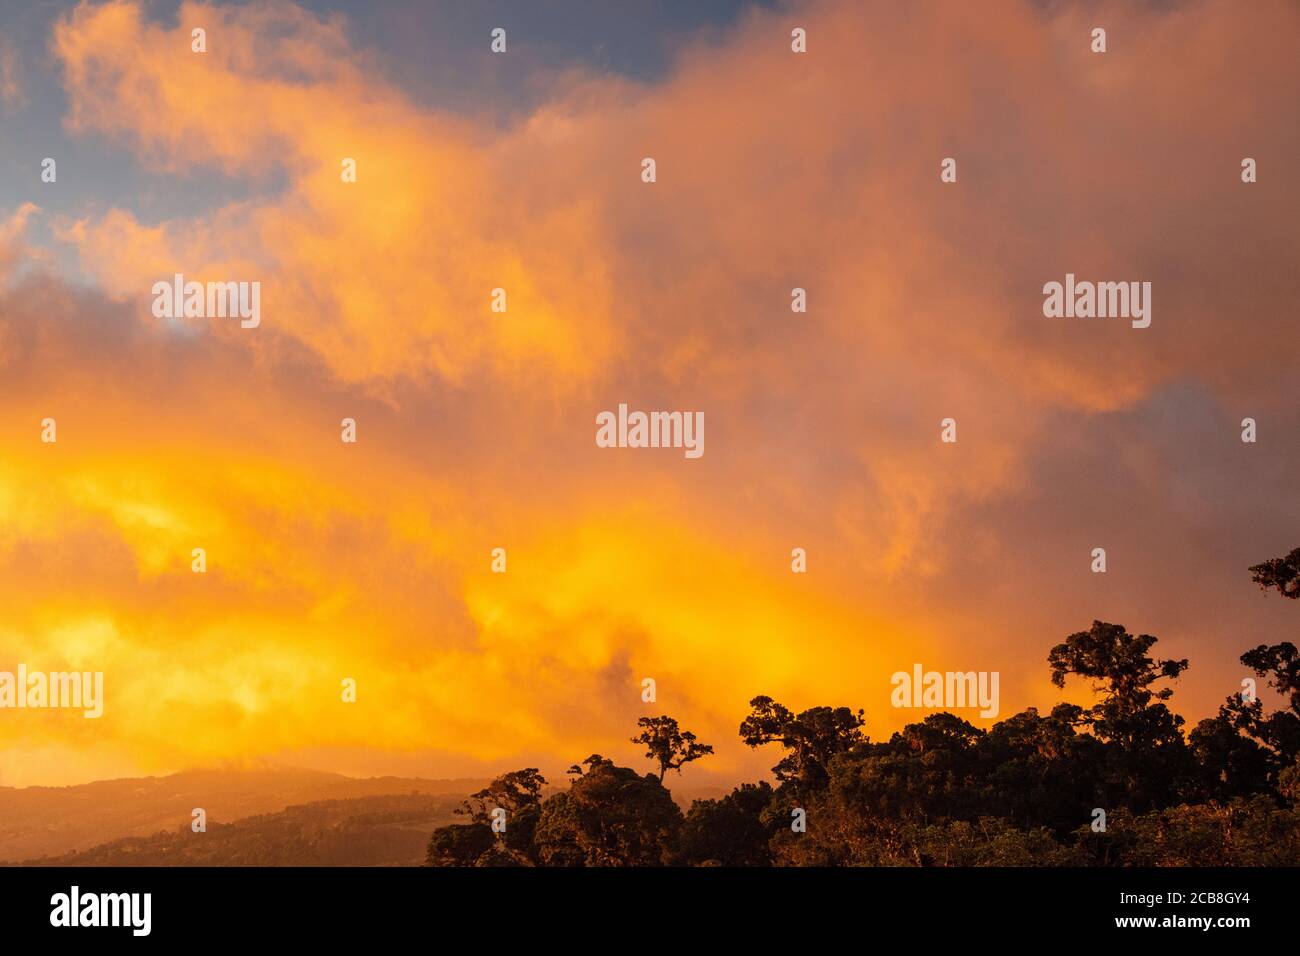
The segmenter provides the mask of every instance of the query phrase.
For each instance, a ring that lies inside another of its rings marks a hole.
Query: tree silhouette
[[[471,866],[491,848],[496,841],[490,827],[483,823],[450,825],[436,829],[428,843],[426,866]]]
[[[660,866],[668,863],[680,829],[683,814],[653,774],[640,775],[631,769],[600,761],[571,782],[570,790],[553,795],[544,803],[535,835],[535,852],[539,861],[546,866]]]
[[[463,809],[473,823],[436,829],[427,849],[428,865],[494,866],[1041,865],[1279,865],[1300,863],[1300,655],[1293,644],[1261,645],[1241,655],[1241,662],[1288,699],[1289,707],[1267,714],[1259,698],[1236,693],[1185,737],[1182,718],[1166,706],[1173,690],[1159,682],[1178,679],[1189,662],[1154,657],[1155,637],[1096,620],[1089,630],[1071,634],[1048,653],[1051,680],[1061,688],[1071,674],[1089,681],[1100,698],[1088,707],[1062,701],[1045,716],[1032,707],[983,729],[951,713],[932,713],[877,744],[866,739],[863,710],[820,705],[796,714],[768,696],[755,697],[738,733],[748,747],[779,743],[783,755],[772,771],[779,785],[744,784],[718,800],[696,800],[685,817],[663,785],[667,772],[714,751],[666,715],[639,719],[637,738],[659,771],[642,775],[595,753],[570,769],[570,788],[542,799],[544,780],[534,767],[505,774],[471,797]],[[1252,576],[1292,598],[1297,553],[1253,568]],[[494,835],[488,826],[494,806],[508,808],[511,824],[505,835]],[[792,810],[799,809],[809,824],[806,830],[791,829]],[[1092,829],[1098,807],[1107,811],[1105,831]]]
[[[1265,591],[1274,588],[1285,597],[1293,599],[1300,599],[1300,548],[1296,548],[1283,558],[1271,559],[1249,569],[1253,580]]]
[[[1251,755],[1253,769],[1255,758],[1263,759],[1268,767],[1268,778],[1281,794],[1286,790],[1300,763],[1300,654],[1293,643],[1282,642],[1274,645],[1261,645],[1241,655],[1240,661],[1288,700],[1289,709],[1266,714],[1260,699],[1245,699],[1239,694],[1230,695],[1213,721],[1203,721],[1194,733],[1196,743],[1201,744],[1212,731],[1239,759],[1255,745],[1259,755]],[[1283,558],[1273,559],[1250,568],[1251,579],[1266,591],[1273,587],[1286,598],[1300,598],[1300,547]],[[1225,765],[1220,772],[1221,778],[1233,771]],[[1229,740],[1228,733],[1238,734],[1241,740]]]
[[[592,754],[580,764],[572,764],[565,774],[581,778],[584,774],[583,765],[587,766],[589,770],[601,766],[614,766],[613,761],[606,758],[598,754]]]
[[[1158,640],[1152,635],[1131,635],[1124,627],[1095,620],[1089,631],[1074,633],[1048,653],[1053,684],[1062,688],[1068,673],[1094,680],[1094,690],[1104,694],[1101,701],[1079,715],[1101,741],[1115,745],[1107,754],[1105,777],[1110,798],[1126,787],[1132,792],[1134,807],[1145,810],[1170,800],[1195,772],[1195,765],[1182,733],[1183,718],[1171,712],[1164,703],[1174,692],[1168,687],[1153,691],[1151,685],[1164,678],[1175,679],[1188,667],[1188,660],[1155,660],[1147,653]]]
[[[1245,700],[1239,695],[1230,696],[1220,710],[1220,716],[1226,718],[1236,730],[1257,741],[1272,758],[1270,776],[1276,785],[1280,783],[1280,773],[1300,762],[1300,659],[1295,646],[1288,641],[1273,646],[1261,645],[1241,656],[1240,660],[1288,700],[1289,709],[1265,713],[1261,699]]]
[[[862,709],[855,712],[846,707],[814,707],[797,715],[768,696],[758,696],[749,701],[753,712],[740,724],[739,733],[744,743],[755,748],[764,744],[776,742],[789,751],[773,769],[774,776],[781,782],[794,784],[797,788],[816,789],[824,785],[828,777],[828,765],[834,755],[866,740],[860,729],[864,722]]]
[[[1275,770],[1273,757],[1276,750],[1262,743],[1269,734],[1260,734],[1259,723],[1262,713],[1262,704],[1257,700],[1248,705],[1234,695],[1221,707],[1218,716],[1201,720],[1189,735],[1189,746],[1201,772],[1201,783],[1207,795],[1216,800],[1223,801],[1257,792],[1262,781],[1266,781]]]
[[[1182,720],[1168,721],[1169,711],[1161,705],[1152,705],[1152,700],[1165,701],[1173,694],[1172,689],[1150,690],[1152,683],[1163,678],[1176,679],[1188,666],[1188,660],[1155,660],[1146,653],[1158,640],[1153,635],[1130,635],[1123,626],[1094,621],[1090,631],[1074,633],[1050,650],[1051,681],[1062,688],[1069,673],[1095,680],[1094,689],[1107,695],[1085,715],[1085,719],[1102,739],[1112,739],[1124,746],[1132,746],[1142,741],[1143,736],[1155,733],[1167,736]]]
[[[1284,642],[1274,645],[1260,645],[1240,656],[1240,661],[1287,699],[1291,709],[1266,713],[1261,699],[1237,693],[1228,697],[1215,717],[1202,720],[1190,735],[1189,742],[1205,777],[1207,792],[1218,800],[1252,793],[1269,783],[1284,797],[1288,780],[1300,757],[1300,657],[1294,644]],[[1266,591],[1274,587],[1287,598],[1300,598],[1300,549],[1295,549],[1285,558],[1275,559],[1250,567],[1251,579]]]
[[[1289,642],[1283,642],[1273,646],[1261,645],[1241,656],[1241,662],[1252,669],[1258,677],[1267,678],[1269,685],[1287,698],[1293,711],[1300,716],[1300,656],[1295,645]]]
[[[546,783],[545,779],[536,768],[527,768],[505,774],[496,778],[485,788],[475,793],[455,812],[469,816],[476,823],[491,824],[491,809],[498,807],[504,808],[509,816],[514,816],[528,809],[537,809],[540,805],[540,794]]]
[[[683,765],[713,753],[712,745],[698,744],[694,733],[680,731],[677,720],[666,715],[658,717],[643,717],[638,720],[638,726],[642,728],[642,733],[630,741],[646,746],[646,757],[657,762],[659,769],[659,779],[661,783],[669,769],[679,771]]]
[[[1051,679],[1056,686],[1063,687],[1065,676],[1071,673],[1105,682],[1096,689],[1104,690],[1131,709],[1139,709],[1148,703],[1152,695],[1146,688],[1155,681],[1164,677],[1175,678],[1189,665],[1187,659],[1156,661],[1145,654],[1158,640],[1150,635],[1131,636],[1123,626],[1094,621],[1090,631],[1074,633],[1050,651]],[[1173,690],[1165,689],[1154,694],[1160,700],[1168,699]]]
[[[471,824],[453,825],[436,829],[428,847],[427,865],[463,865],[496,866],[530,865],[535,861],[533,853],[534,833],[541,814],[541,792],[547,782],[536,768],[526,768],[497,777],[486,787],[473,794],[453,812],[470,817]],[[492,830],[493,812],[497,807],[506,810],[504,833]]]

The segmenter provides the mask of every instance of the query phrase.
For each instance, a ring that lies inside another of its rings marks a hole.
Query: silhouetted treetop
[[[681,731],[676,720],[668,715],[657,717],[641,717],[637,725],[642,728],[642,733],[630,741],[646,746],[646,757],[655,761],[659,767],[659,778],[661,783],[668,769],[679,771],[684,764],[713,753],[713,746],[698,743],[694,734],[688,731]]]
[[[1252,669],[1258,676],[1268,678],[1268,683],[1281,694],[1289,698],[1290,707],[1300,715],[1300,656],[1295,645],[1287,641],[1271,646],[1261,645],[1241,656],[1241,662]]]
[[[1300,860],[1300,654],[1294,644],[1258,645],[1240,660],[1289,699],[1291,707],[1268,713],[1249,681],[1189,734],[1165,702],[1188,661],[1154,657],[1155,636],[1129,633],[1123,626],[1095,620],[1089,630],[1071,634],[1048,653],[1051,679],[1060,688],[1070,674],[1091,682],[1099,697],[1088,707],[1061,701],[1045,715],[1031,707],[983,729],[952,713],[935,711],[875,744],[863,734],[864,711],[823,705],[796,713],[766,695],[753,698],[738,733],[748,747],[779,743],[782,757],[772,771],[779,785],[745,784],[718,800],[696,800],[685,817],[663,784],[666,773],[713,751],[667,715],[639,718],[637,742],[658,770],[644,775],[595,754],[571,768],[571,787],[541,800],[542,779],[533,767],[502,776],[478,794],[474,824],[438,828],[427,846],[428,864],[469,866],[1068,865],[1296,865]],[[508,828],[492,832],[488,804],[510,809]],[[1106,830],[1094,830],[1097,808],[1106,810]]]
[[[1097,680],[1096,690],[1106,690],[1111,698],[1138,708],[1146,706],[1152,697],[1164,701],[1172,695],[1172,690],[1168,688],[1153,692],[1148,690],[1150,685],[1161,678],[1177,678],[1188,666],[1188,659],[1156,661],[1146,654],[1158,639],[1152,635],[1130,635],[1123,626],[1094,621],[1089,631],[1071,634],[1064,643],[1056,645],[1049,653],[1052,683],[1063,688],[1067,673]]]
[[[1285,597],[1293,599],[1300,599],[1300,548],[1296,548],[1283,558],[1270,559],[1249,569],[1253,580],[1265,591],[1274,588]]]
[[[490,810],[495,807],[503,807],[511,817],[529,808],[540,807],[540,792],[547,782],[535,767],[507,773],[494,779],[487,787],[471,795],[469,800],[456,812],[468,816],[477,823],[490,824]]]
[[[827,779],[830,760],[835,755],[867,740],[860,729],[864,723],[863,710],[853,711],[847,707],[813,707],[797,715],[765,695],[751,699],[752,713],[740,724],[739,733],[744,742],[751,747],[777,742],[789,752],[773,769],[774,776],[783,783],[790,782],[802,787],[820,788]]]
[[[630,768],[616,766],[610,761],[589,762],[589,770],[573,780],[568,791],[555,794],[545,802],[534,836],[534,851],[540,863],[546,866],[657,866],[667,864],[681,828],[682,812],[653,774],[640,775]]]
[[[593,754],[584,760],[581,765],[577,764],[572,764],[565,774],[576,777],[580,777],[584,776],[583,765],[588,768],[588,772],[602,766],[614,766],[614,762],[598,754]]]

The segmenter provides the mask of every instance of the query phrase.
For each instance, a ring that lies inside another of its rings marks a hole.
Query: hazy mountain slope
[[[195,834],[187,825],[146,837],[132,837],[114,841],[77,853],[26,861],[26,865],[109,866],[412,866],[421,864],[432,829],[460,819],[452,814],[461,797],[405,794],[325,801],[290,807],[277,813],[253,816],[231,824],[209,824],[207,832]]]
[[[144,837],[182,827],[188,833],[194,807],[206,809],[209,829],[253,815],[275,813],[293,805],[325,800],[343,800],[371,796],[415,793],[460,798],[486,784],[481,780],[433,780],[391,777],[351,778],[329,773],[289,769],[247,771],[208,770],[184,772],[167,776],[104,781],[69,787],[0,788],[0,861],[14,861],[64,854],[132,836]]]

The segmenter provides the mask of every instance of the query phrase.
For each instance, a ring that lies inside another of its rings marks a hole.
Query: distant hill
[[[189,771],[166,776],[112,780],[67,787],[0,788],[0,863],[63,855],[131,837],[153,837],[161,831],[189,831],[193,808],[202,807],[207,813],[208,837],[220,826],[257,815],[274,814],[292,806],[328,801],[346,801],[375,796],[418,795],[454,798],[453,803],[486,784],[486,779],[438,780],[393,777],[353,778],[331,773],[293,769],[270,769],[247,771],[215,770]]]
[[[423,863],[426,846],[433,829],[459,820],[453,813],[462,798],[450,795],[406,794],[323,801],[289,807],[281,812],[252,816],[231,824],[209,823],[206,833],[193,833],[188,824],[150,836],[120,839],[80,852],[25,861],[23,865],[46,866],[415,866]]]

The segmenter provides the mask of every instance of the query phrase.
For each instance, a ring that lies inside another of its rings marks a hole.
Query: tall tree
[[[1244,699],[1239,695],[1230,696],[1221,708],[1217,720],[1248,736],[1262,745],[1269,758],[1271,781],[1280,786],[1282,773],[1300,761],[1300,653],[1291,641],[1271,645],[1260,645],[1242,655],[1239,660],[1289,701],[1289,709],[1266,713],[1259,698]],[[1285,556],[1250,567],[1251,579],[1264,590],[1275,589],[1286,598],[1300,599],[1300,547]]]
[[[826,784],[831,757],[867,740],[861,729],[865,721],[861,709],[855,712],[846,707],[813,707],[797,715],[768,696],[759,696],[751,700],[752,713],[740,724],[739,733],[744,743],[754,748],[769,743],[777,742],[788,752],[772,770],[776,778],[784,783],[793,783],[797,788],[818,789]]]
[[[1188,666],[1187,659],[1155,660],[1146,653],[1158,640],[1152,635],[1131,635],[1123,626],[1094,621],[1089,631],[1074,633],[1051,650],[1048,657],[1052,683],[1063,688],[1066,676],[1072,674],[1095,680],[1094,689],[1105,694],[1104,700],[1091,709],[1088,720],[1102,739],[1113,739],[1122,745],[1131,745],[1138,742],[1133,734],[1157,730],[1148,719],[1153,700],[1164,701],[1173,695],[1171,687],[1153,691],[1150,685],[1163,678],[1176,679]],[[1168,714],[1167,709],[1160,705],[1159,712]]]
[[[688,731],[680,731],[677,720],[666,715],[658,717],[641,717],[637,725],[642,728],[642,733],[630,741],[646,746],[646,757],[657,762],[659,769],[659,779],[661,783],[669,769],[679,771],[683,765],[715,752],[712,746],[698,743],[694,734]]]
[[[525,768],[498,776],[486,787],[470,796],[455,812],[469,817],[473,825],[486,828],[498,838],[494,842],[496,858],[490,865],[502,865],[514,854],[531,860],[534,832],[541,814],[541,792],[547,782],[536,768]],[[492,831],[493,810],[502,807],[506,812],[504,833]],[[468,845],[476,845],[475,838],[465,833],[464,838]],[[477,865],[485,865],[482,856],[476,861]]]
[[[1102,700],[1081,714],[1081,719],[1101,741],[1114,745],[1108,756],[1107,782],[1112,795],[1129,788],[1134,808],[1140,810],[1166,805],[1178,797],[1196,772],[1182,732],[1183,718],[1171,712],[1164,703],[1174,692],[1169,688],[1153,689],[1152,684],[1163,679],[1175,679],[1189,666],[1186,659],[1155,660],[1147,653],[1158,640],[1152,635],[1131,635],[1123,626],[1095,621],[1089,631],[1074,633],[1048,653],[1052,683],[1063,688],[1066,676],[1072,674],[1094,680],[1094,690],[1103,694]]]

